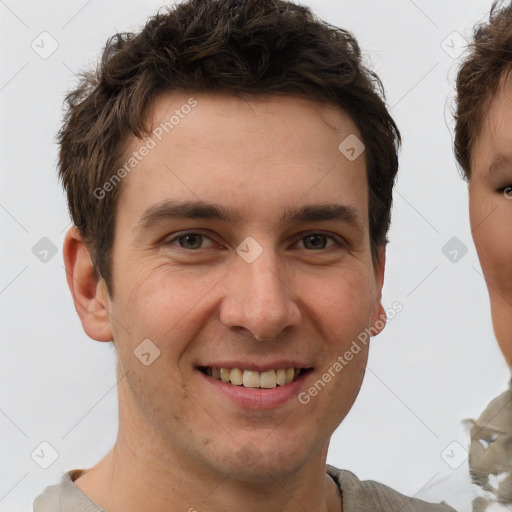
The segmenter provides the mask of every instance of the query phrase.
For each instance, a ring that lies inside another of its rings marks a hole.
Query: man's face
[[[480,133],[474,145],[472,156],[471,175],[469,187],[471,227],[475,244],[489,291],[494,329],[501,349],[508,363],[512,366],[512,84],[510,80],[501,86],[491,104]]]
[[[368,356],[366,345],[305,404],[297,400],[300,393],[307,392],[348,350],[358,335],[381,317],[380,294],[384,264],[372,265],[368,226],[368,193],[364,153],[352,162],[337,148],[350,133],[361,138],[353,121],[339,109],[321,107],[293,97],[273,97],[246,102],[228,96],[194,95],[198,105],[174,127],[124,179],[118,205],[113,255],[114,298],[110,304],[111,324],[121,367],[126,376],[120,383],[120,426],[151,435],[174,462],[179,456],[189,464],[248,480],[296,471],[315,455],[325,454],[330,436],[349,411],[360,389]],[[271,385],[283,372],[259,374],[254,371],[300,368],[303,373],[293,382],[262,390],[224,382],[215,377],[222,368],[242,370],[222,373],[234,379],[241,375],[247,384]],[[153,129],[169,119],[190,97],[169,93],[156,100],[151,119]],[[126,152],[127,158],[146,142],[134,139]],[[153,209],[168,202],[167,215],[147,215]],[[149,365],[155,354],[153,344],[161,354]]]

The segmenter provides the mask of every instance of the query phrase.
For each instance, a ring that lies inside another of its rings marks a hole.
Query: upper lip
[[[272,369],[285,369],[289,368],[308,369],[313,367],[311,365],[289,360],[279,360],[271,362],[263,363],[236,361],[210,362],[204,364],[196,365],[200,368],[237,368],[252,371],[257,371],[261,372]]]

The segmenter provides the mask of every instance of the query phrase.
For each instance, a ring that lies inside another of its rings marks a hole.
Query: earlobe
[[[112,341],[113,337],[110,325],[110,301],[104,280],[96,278],[92,261],[88,249],[84,243],[77,227],[73,226],[66,233],[63,246],[63,254],[67,280],[73,299],[75,307],[85,332],[91,338],[98,341]]]
[[[385,310],[379,300],[378,306],[374,310],[372,317],[372,324],[370,330],[372,336],[378,335],[384,328],[387,322],[387,315]]]
[[[379,260],[375,264],[376,297],[371,322],[371,328],[372,336],[379,334],[385,327],[387,320],[387,314],[381,302],[382,294],[382,289],[384,281],[384,277],[386,256],[385,245],[379,246]]]

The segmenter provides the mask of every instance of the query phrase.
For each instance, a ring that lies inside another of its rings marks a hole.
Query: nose
[[[298,305],[298,299],[293,289],[293,285],[283,272],[279,270],[274,254],[269,250],[264,250],[262,254],[250,264],[238,257],[227,277],[226,290],[220,309],[220,320],[226,327],[246,334],[250,334],[258,340],[264,340],[277,339],[285,329],[300,325],[302,315]]]

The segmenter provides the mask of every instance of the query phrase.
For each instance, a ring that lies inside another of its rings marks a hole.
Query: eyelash
[[[198,251],[205,248],[192,249],[188,249],[173,243],[188,235],[198,235],[211,241],[214,242],[211,238],[203,233],[196,231],[187,231],[179,233],[172,238],[164,242],[164,245],[176,245],[180,249],[185,251],[194,252]],[[309,231],[311,232],[306,232],[298,238],[297,243],[307,237],[317,235],[324,236],[332,241],[339,247],[344,247],[348,244],[340,237],[327,233],[320,231]],[[329,247],[321,248],[316,250],[314,249],[303,249],[313,252],[318,252],[333,249],[333,245]]]

